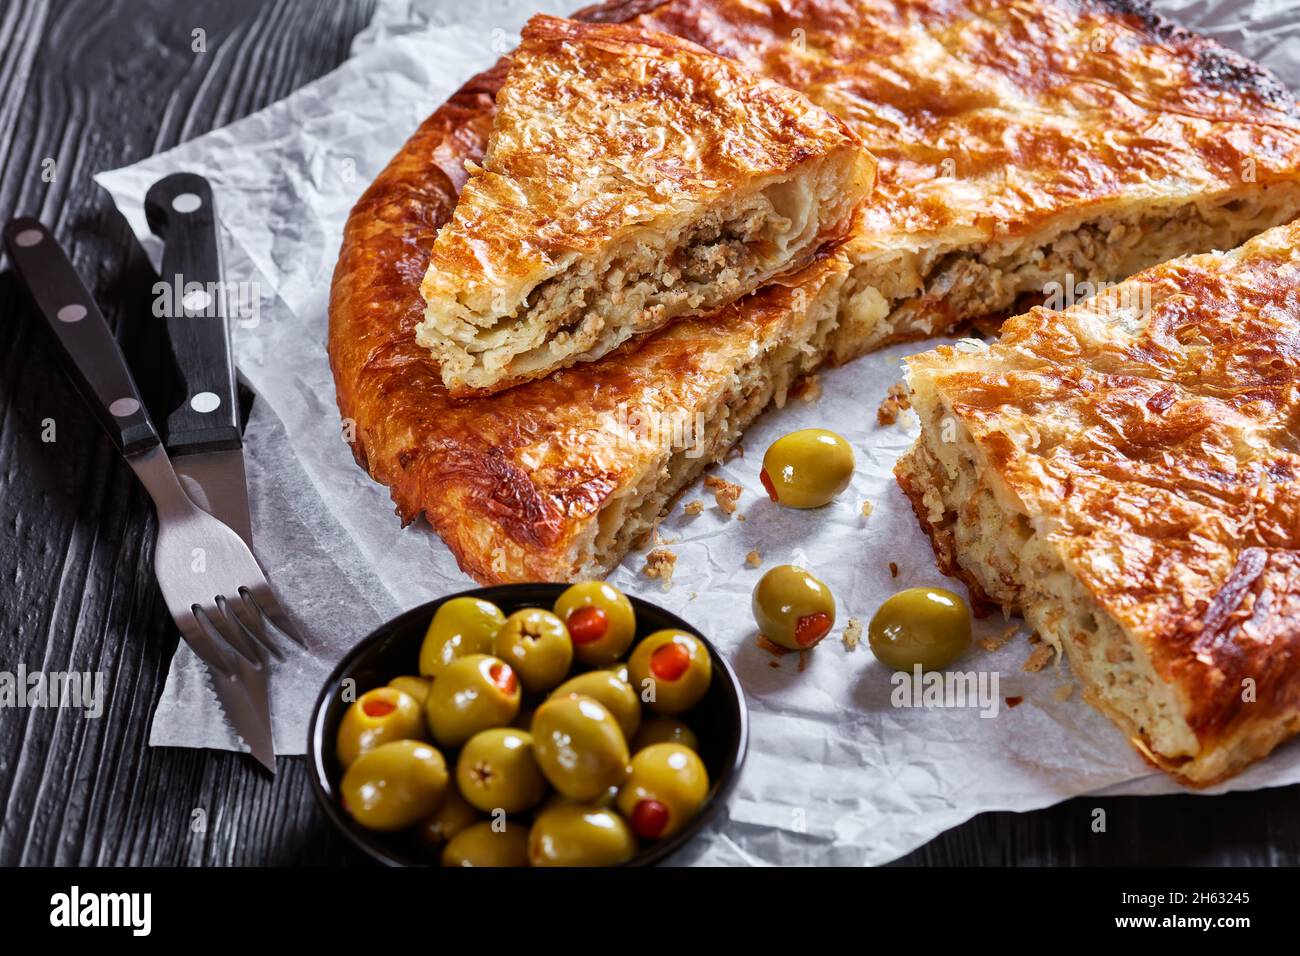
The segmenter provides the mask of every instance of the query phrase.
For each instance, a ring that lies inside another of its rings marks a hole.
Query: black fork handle
[[[4,240],[11,262],[60,346],[67,372],[120,451],[128,457],[160,445],[160,440],[118,344],[101,313],[65,253],[49,231],[34,217],[17,217],[4,228]]]

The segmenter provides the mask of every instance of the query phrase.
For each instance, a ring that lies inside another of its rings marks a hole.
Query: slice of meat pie
[[[845,123],[792,90],[751,74],[735,61],[673,36],[628,26],[587,24],[538,15],[528,23],[497,99],[497,113],[487,152],[470,173],[450,222],[438,233],[422,289],[428,308],[416,336],[440,363],[442,380],[453,394],[495,391],[607,353],[633,336],[656,330],[679,316],[696,315],[730,304],[778,275],[805,266],[820,247],[847,234],[853,212],[870,190],[875,164]]]
[[[1065,652],[1090,701],[1113,720],[1151,762],[1191,784],[1205,785],[1231,775],[1300,729],[1300,225],[1299,221],[1264,233],[1232,252],[1201,255],[1157,265],[1065,312],[1039,308],[1006,322],[995,345],[967,341],[915,356],[906,367],[923,434],[895,470],[945,570],[964,579],[977,597],[1020,611],[1044,639]]]

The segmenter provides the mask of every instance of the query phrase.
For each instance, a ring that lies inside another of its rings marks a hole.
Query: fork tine
[[[228,679],[236,676],[234,662],[229,658],[233,653],[224,640],[213,637],[207,629],[203,627],[198,616],[192,610],[191,613],[178,615],[175,620],[184,639],[206,665],[222,676]]]
[[[267,631],[264,621],[256,611],[249,608],[241,595],[229,600],[224,596],[219,597],[219,605],[227,617],[231,619],[262,653],[268,653],[277,661],[285,661],[285,656]]]
[[[223,595],[217,595],[215,602],[225,620],[227,627],[222,634],[234,633],[238,635],[241,642],[254,656],[259,665],[268,664],[268,653],[277,660],[283,660],[283,655],[263,636],[260,622],[253,626],[239,613],[240,602],[230,600]]]
[[[227,652],[236,654],[248,665],[260,669],[263,665],[265,658],[257,642],[245,637],[241,632],[241,627],[232,627],[225,620],[226,616],[215,601],[211,606],[195,605],[193,609],[197,620],[207,636],[224,647]]]
[[[276,629],[305,650],[310,649],[309,644],[293,628],[279,603],[268,585],[257,585],[240,588],[240,594],[258,613],[272,624]]]

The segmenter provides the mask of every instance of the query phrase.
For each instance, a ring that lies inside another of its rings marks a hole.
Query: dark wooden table
[[[147,497],[59,372],[48,336],[24,304],[8,263],[0,277],[0,670],[104,671],[108,706],[98,720],[68,709],[0,709],[0,864],[321,864],[356,859],[328,829],[312,802],[304,760],[282,757],[273,782],[232,753],[148,748],[148,728],[178,636],[153,582],[151,563],[155,524]],[[123,166],[259,109],[337,66],[372,13],[373,0],[191,0],[5,0],[0,10],[0,222],[22,213],[40,217],[67,247],[143,378],[159,363],[157,339],[141,332],[155,278],[123,221],[91,178],[96,171]],[[986,813],[904,858],[915,864],[1075,864],[1102,863],[1270,864],[1300,862],[1300,787],[1218,797],[1077,799],[1039,813]],[[1107,809],[1107,832],[1092,832],[1093,808]],[[206,53],[192,52],[193,30],[205,31]],[[55,441],[42,440],[52,420]]]

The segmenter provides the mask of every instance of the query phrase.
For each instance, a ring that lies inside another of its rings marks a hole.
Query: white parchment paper
[[[717,473],[745,488],[737,514],[729,519],[698,486],[683,497],[707,505],[693,518],[677,507],[660,528],[679,558],[673,585],[667,592],[640,574],[644,554],[631,554],[610,581],[684,616],[719,645],[737,669],[749,699],[753,728],[748,762],[724,819],[683,853],[684,863],[877,863],[889,861],[983,810],[1028,810],[1091,792],[1162,793],[1179,789],[1145,767],[1110,723],[1060,687],[1071,683],[1064,667],[1029,675],[1020,669],[1030,650],[1023,633],[995,651],[974,651],[957,666],[998,676],[997,714],[983,717],[979,709],[892,707],[890,677],[865,646],[848,652],[837,636],[848,616],[866,621],[881,601],[903,586],[956,583],[939,575],[931,551],[890,473],[894,460],[913,440],[914,422],[877,427],[874,412],[899,373],[899,358],[923,347],[909,344],[822,374],[823,396],[765,414],[743,439],[749,455],[730,460]],[[347,649],[386,618],[408,607],[473,585],[427,525],[400,528],[386,490],[357,468],[343,442],[325,350],[327,294],[344,221],[355,199],[419,123],[465,80],[515,44],[518,29],[532,12],[568,13],[576,0],[496,0],[473,2],[386,0],[342,67],[265,110],[143,162],[98,176],[147,249],[157,252],[143,215],[143,195],[157,178],[180,169],[202,173],[214,184],[223,231],[227,281],[248,283],[235,342],[239,370],[258,395],[245,442],[257,552],[289,611],[313,642],[312,653],[293,653],[273,674],[276,752],[303,753],[309,709],[328,671]],[[765,567],[790,562],[810,567],[831,586],[839,601],[839,627],[798,670],[794,655],[777,662],[757,646],[748,605],[760,571],[745,562],[754,549]],[[814,513],[769,507],[756,477],[763,448],[787,430],[831,426],[857,449],[858,473],[838,502]],[[1273,67],[1293,89],[1300,89],[1300,10],[1287,0],[1249,3],[1170,0],[1157,8]],[[193,656],[182,643],[154,717],[152,745],[237,749]],[[1300,782],[1300,747],[1293,744],[1214,792]],[[977,636],[1002,635],[1008,622],[980,621]],[[859,513],[864,500],[875,506],[869,519]]]

